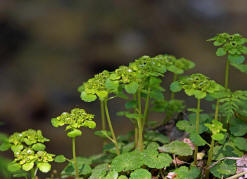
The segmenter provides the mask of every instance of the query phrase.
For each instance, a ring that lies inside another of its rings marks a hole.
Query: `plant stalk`
[[[137,122],[138,124],[138,147],[140,151],[143,151],[143,137],[142,122],[142,113],[141,98],[141,89],[139,89],[138,92],[137,96],[138,98],[138,111],[139,117]]]
[[[199,134],[199,122],[200,108],[200,99],[197,99],[197,105],[196,120],[196,133]],[[198,146],[195,145],[194,160],[193,164],[196,166],[197,164],[197,160]]]
[[[229,76],[229,61],[230,63],[229,59],[227,59],[225,73],[225,88],[228,88]]]
[[[149,85],[148,90],[148,91],[146,99],[145,107],[144,111],[144,115],[142,127],[142,131],[144,129],[148,119],[149,110],[149,106],[150,98],[151,87]]]
[[[105,100],[104,103],[105,110],[107,122],[108,122],[108,125],[112,135],[112,138],[114,142],[114,144],[116,148],[117,155],[120,155],[120,152],[117,140],[112,126],[111,119],[110,118],[108,109],[107,104],[107,100]]]
[[[174,73],[173,77],[173,81],[171,82],[175,82],[177,79],[177,74]],[[175,93],[173,91],[171,94],[171,98],[169,99],[174,100],[175,98]]]
[[[31,179],[36,179],[36,175],[38,170],[37,166],[35,169],[34,167],[31,171]]]
[[[79,179],[79,172],[76,159],[76,155],[75,142],[75,137],[73,137],[72,140],[72,146],[73,156],[74,168],[75,166],[76,179]]]
[[[104,105],[104,100],[100,100],[101,116],[102,128],[102,130],[106,130],[105,120],[105,116]]]

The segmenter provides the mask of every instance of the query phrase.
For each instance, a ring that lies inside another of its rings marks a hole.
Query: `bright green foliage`
[[[9,144],[9,139],[7,135],[6,134],[0,133],[0,151],[7,151],[11,146],[10,142]]]
[[[247,43],[247,39],[243,37],[239,34],[232,34],[232,35],[225,33],[221,33],[210,39],[207,41],[213,41],[214,46],[215,46],[219,47],[216,52],[216,55],[219,56],[223,56],[227,54],[230,61],[234,64],[239,64],[243,63],[244,59],[244,56],[241,55],[245,54],[246,56],[247,52],[247,47],[244,45]]]
[[[247,91],[243,91],[239,90],[234,92],[231,92],[229,89],[228,92],[224,93],[224,97],[223,95],[221,99],[219,99],[220,104],[221,103],[222,103],[220,107],[220,112],[226,117],[228,121],[234,116],[236,112],[238,112],[242,111],[243,107],[246,106],[247,102]]]
[[[247,123],[242,120],[238,119],[239,118],[234,118],[234,119],[230,121],[230,131],[232,135],[237,136],[245,136],[243,135],[247,134]]]
[[[71,110],[71,113],[65,112],[61,114],[61,115],[57,117],[52,119],[51,122],[54,127],[58,127],[62,126],[67,125],[66,130],[70,130],[67,135],[72,138],[81,135],[81,131],[77,129],[81,127],[95,128],[96,127],[96,123],[93,121],[92,120],[94,117],[94,115],[86,113],[84,109],[75,108]]]
[[[43,138],[42,131],[38,130],[29,129],[29,130],[21,132],[22,133],[15,133],[9,137],[9,142],[11,145],[11,149],[14,153],[15,158],[13,162],[9,164],[9,169],[13,171],[14,170],[18,171],[21,167],[24,171],[29,171],[35,167],[37,166],[40,170],[42,172],[46,173],[51,170],[51,166],[49,163],[53,161],[55,155],[47,153],[48,152],[44,151],[46,147],[43,143],[48,141],[50,140],[44,137]]]
[[[114,171],[110,171],[105,178],[106,179],[117,179],[118,177],[118,172]]]
[[[130,178],[131,179],[151,179],[152,177],[151,173],[147,170],[145,169],[139,169],[135,170],[135,171],[131,173]]]
[[[106,163],[98,165],[92,170],[92,175],[88,178],[91,179],[104,179],[104,177],[107,173],[109,170],[109,165]]]
[[[214,148],[214,152],[213,159],[215,160],[219,160],[225,157],[241,157],[243,154],[243,152],[242,152],[238,149],[236,147],[232,142],[229,142],[223,145],[218,145]]]
[[[119,179],[127,179],[129,178],[123,175],[122,175],[117,178]]]
[[[106,70],[104,70],[104,71],[100,73],[95,75],[94,77],[90,79],[86,82],[81,85],[78,89],[78,90],[81,94],[81,99],[86,102],[91,102],[96,100],[97,98],[97,97],[101,100],[103,100],[107,98],[109,92],[105,85],[107,79],[109,78],[110,74],[111,73]]]
[[[177,174],[176,179],[197,179],[200,174],[200,170],[199,169],[195,167],[191,167],[191,169],[188,168],[184,166],[183,166],[179,167],[180,168],[174,170],[175,173]]]
[[[243,137],[235,137],[233,140],[234,145],[240,150],[247,152],[247,139]]]
[[[221,178],[223,176],[224,178],[228,176],[232,175],[236,173],[236,162],[233,160],[224,160],[224,161],[216,165],[210,169],[210,172],[216,177]]]
[[[77,157],[76,159],[79,172],[80,177],[82,175],[89,175],[92,171],[91,167],[92,161],[89,159],[82,157]],[[71,161],[63,170],[61,173],[62,177],[64,178],[72,176],[75,176],[75,168],[73,163]]]
[[[140,168],[143,164],[143,162],[142,153],[141,153],[137,151],[135,151],[128,153],[124,153],[114,158],[112,162],[111,167],[112,169],[118,172],[124,171],[128,171],[133,170]]]
[[[220,133],[222,132],[226,132],[226,129],[223,129],[223,124],[220,122],[216,120],[212,120],[212,121],[211,125],[210,123],[206,123],[205,126],[209,128],[209,129],[212,133],[212,138],[217,141],[223,140],[224,138],[224,134]]]
[[[101,131],[95,131],[94,133],[95,135],[100,137],[103,138],[107,138],[111,137],[111,132],[109,131],[103,130],[99,130]]]
[[[198,134],[196,133],[191,133],[190,135],[190,139],[194,145],[195,144],[197,146],[203,146],[208,143]]]
[[[188,156],[192,155],[192,150],[190,146],[186,143],[179,141],[174,141],[168,144],[166,144],[161,147],[159,147],[159,151],[162,152],[170,153],[180,156]]]
[[[215,82],[214,80],[210,80],[209,78],[202,74],[197,73],[189,76],[185,77],[178,81],[181,86],[181,89],[184,89],[185,93],[189,96],[195,96],[195,98],[200,99],[205,98],[207,94],[213,93],[222,89],[223,87]]]
[[[58,163],[62,163],[66,161],[66,159],[64,155],[57,155],[54,160],[54,161]]]

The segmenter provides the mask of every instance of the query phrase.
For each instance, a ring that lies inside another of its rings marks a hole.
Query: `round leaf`
[[[38,163],[37,166],[41,172],[46,173],[50,171],[51,169],[51,165],[48,163]]]
[[[245,58],[244,56],[236,55],[232,56],[234,55],[229,55],[228,58],[232,64],[242,64],[244,62]]]
[[[91,102],[96,100],[97,98],[97,96],[93,94],[89,94],[84,91],[80,94],[82,95],[80,96],[83,101],[87,102]]]
[[[38,151],[44,151],[46,147],[45,145],[41,143],[36,143],[38,144],[34,144],[32,147],[33,150]]]
[[[135,94],[136,93],[139,86],[138,83],[134,82],[131,83],[126,85],[125,84],[125,89],[127,93],[131,94]]]
[[[177,92],[181,91],[182,88],[179,82],[178,81],[176,81],[172,83],[171,82],[170,89],[172,92]]]
[[[81,136],[82,132],[81,131],[77,129],[73,129],[73,130],[67,133],[67,136],[71,138],[74,138],[78,136]]]
[[[34,163],[32,162],[28,163],[24,163],[26,164],[22,165],[22,169],[25,171],[29,171],[30,170],[34,167]]]
[[[147,170],[145,169],[139,168],[141,169],[138,169],[131,173],[130,178],[131,179],[151,179],[152,177],[151,173]]]
[[[216,55],[219,56],[224,56],[226,54],[226,50],[225,52],[224,48],[218,48],[216,52]]]
[[[54,161],[58,163],[62,163],[66,161],[66,159],[64,155],[59,155],[55,157]]]

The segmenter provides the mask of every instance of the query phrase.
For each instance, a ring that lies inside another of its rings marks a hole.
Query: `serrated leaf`
[[[51,165],[48,163],[38,163],[37,166],[41,172],[46,173],[50,171],[51,169]]]
[[[243,152],[242,152],[236,148],[236,147],[233,143],[229,143],[229,142],[227,143],[222,146],[223,145],[219,146],[215,146],[213,153],[213,160],[219,160],[225,157],[241,157],[243,154]]]
[[[105,178],[106,179],[117,179],[118,177],[118,172],[114,171],[110,171]]]
[[[57,155],[54,160],[54,161],[58,163],[62,163],[66,161],[66,159],[64,155]]]
[[[92,170],[92,175],[88,178],[91,179],[104,179],[104,177],[109,169],[109,165],[106,163],[98,165]]]
[[[112,169],[118,172],[133,170],[134,170],[141,167],[143,165],[142,154],[140,152],[134,151],[135,152],[125,153],[121,154],[113,159],[111,165]]]
[[[165,152],[174,154],[180,156],[188,156],[192,155],[193,152],[190,146],[186,143],[179,141],[174,141],[169,144],[164,145],[161,147],[159,147],[159,151],[161,152]]]
[[[200,170],[199,169],[195,167],[191,167],[191,169],[186,168],[188,167],[182,166],[180,167],[179,168],[174,170],[173,172],[177,174],[178,175],[174,178],[179,179],[197,179],[200,174]]]
[[[177,92],[181,91],[182,89],[182,87],[178,81],[174,81],[176,82],[171,83],[170,88],[171,91],[176,93]]]
[[[243,135],[247,134],[247,123],[240,119],[236,118],[231,120],[230,121],[230,132],[235,136],[245,136]]]
[[[219,56],[223,56],[227,53],[226,52],[224,48],[218,48],[216,52],[216,55]]]
[[[243,151],[247,151],[247,140],[243,137],[237,137],[233,139],[234,145],[239,149]]]
[[[193,132],[193,133],[190,134],[190,139],[194,145],[195,144],[197,146],[203,146],[207,144],[207,142],[198,134]]]
[[[216,133],[218,134],[213,134],[212,137],[214,140],[219,141],[220,141],[224,139],[225,135],[221,133]]]
[[[236,162],[233,160],[226,160],[216,165],[210,169],[210,171],[214,176],[219,178],[224,177],[224,178],[228,176],[232,175],[236,173]]]
[[[34,163],[32,162],[28,162],[30,163],[24,163],[26,164],[22,165],[22,169],[25,171],[29,171],[34,167]]]
[[[83,101],[88,102],[92,102],[96,100],[97,98],[97,96],[93,94],[89,94],[84,91],[80,94],[82,95],[80,96]]]
[[[136,170],[130,174],[130,178],[128,179],[151,179],[152,177],[151,173],[147,170],[145,169],[141,169],[143,168],[139,169]]]
[[[139,85],[139,84],[135,82],[131,82],[131,83],[125,85],[125,89],[127,93],[131,94],[135,94],[137,92]]]
[[[234,55],[229,55],[228,58],[229,59],[231,64],[242,64],[244,62],[245,58],[244,56],[236,55],[232,56]]]

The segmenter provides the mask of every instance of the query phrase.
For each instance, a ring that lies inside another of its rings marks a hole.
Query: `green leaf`
[[[26,164],[22,165],[22,169],[25,171],[30,171],[34,166],[34,162],[29,162],[31,163],[24,163]]]
[[[120,155],[116,157],[112,160],[112,164],[111,165],[112,169],[118,172],[133,170],[140,168],[143,164],[142,155],[141,153],[137,151],[132,151],[134,152],[120,154]]]
[[[195,144],[197,146],[203,146],[208,143],[198,134],[193,132],[193,133],[190,134],[190,139],[194,145]]]
[[[212,137],[214,140],[219,141],[220,141],[224,139],[225,135],[221,133],[216,133],[218,134],[213,134]]]
[[[213,154],[213,160],[219,160],[225,157],[241,157],[243,154],[243,152],[242,152],[236,148],[236,147],[233,143],[229,143],[229,142],[224,145],[222,146],[215,146]]]
[[[114,171],[110,171],[105,178],[106,179],[117,179],[118,177],[118,172]]]
[[[33,150],[38,151],[44,151],[46,147],[44,144],[40,143],[37,143],[33,145],[32,148]]]
[[[131,173],[131,174],[129,179],[151,179],[152,177],[151,173],[147,170],[145,169],[140,168],[142,169],[138,169]]]
[[[50,171],[51,169],[51,165],[48,163],[38,163],[37,166],[41,172],[46,173]]]
[[[233,160],[226,160],[216,165],[210,169],[210,172],[216,177],[221,178],[223,176],[224,178],[230,176],[230,175],[234,175],[236,172],[236,162]]]
[[[9,150],[9,149],[11,146],[12,145],[8,142],[4,142],[0,144],[0,151],[3,151],[1,152],[5,151]]]
[[[84,91],[80,94],[82,95],[80,96],[83,101],[87,102],[91,102],[96,100],[97,98],[98,97],[94,94],[89,94]]]
[[[245,58],[244,56],[236,55],[232,56],[234,55],[229,55],[228,58],[230,60],[231,64],[242,64],[244,62]]]
[[[245,136],[243,135],[247,134],[247,123],[240,119],[236,118],[232,120],[230,120],[230,132],[235,136]]]
[[[73,129],[73,130],[67,133],[67,136],[71,138],[75,138],[75,137],[83,135],[82,134],[82,132],[81,131],[77,129]]]
[[[101,101],[105,100],[108,96],[108,92],[106,91],[97,91],[96,93],[99,98]]]
[[[117,91],[119,86],[119,82],[117,81],[113,81],[109,79],[107,79],[105,83],[106,88],[110,90]]]
[[[178,175],[174,178],[179,179],[197,179],[200,174],[200,170],[199,169],[195,167],[191,167],[190,171],[187,167],[183,166],[182,166],[180,167],[179,168],[174,170],[173,172],[177,174]]]
[[[123,175],[122,175],[117,178],[119,179],[127,179],[129,178]]]
[[[188,156],[192,155],[193,152],[190,146],[186,143],[179,141],[174,141],[169,144],[164,145],[161,147],[159,147],[159,151],[161,152],[165,152],[174,154],[180,156]]]
[[[12,144],[11,149],[14,153],[19,152],[24,148],[23,145],[13,145]]]
[[[109,169],[109,165],[106,163],[98,165],[92,170],[92,175],[88,178],[91,179],[104,179],[104,177]]]
[[[226,55],[226,52],[224,48],[218,48],[216,52],[217,57],[218,56],[222,56]]]
[[[156,131],[150,130],[146,131],[144,134],[144,138],[146,141],[159,142],[163,144],[169,143],[169,141],[170,141],[168,137]]]
[[[128,109],[135,109],[137,107],[137,103],[136,100],[130,100],[132,101],[127,101],[129,102],[125,103],[125,108]]]
[[[171,91],[175,93],[181,91],[182,87],[178,81],[174,81],[176,82],[171,83],[170,88]]]
[[[199,90],[195,90],[194,93],[194,94],[197,99],[201,99],[206,97],[207,93]]]
[[[236,147],[241,150],[246,152],[247,150],[247,140],[243,137],[237,137],[233,139],[233,142]]]
[[[95,135],[100,137],[103,138],[108,138],[108,135],[110,137],[111,136],[111,132],[110,131],[102,130],[98,130],[100,131],[95,131],[94,133]]]
[[[244,73],[247,73],[247,64],[230,64],[239,70]]]
[[[131,83],[125,85],[125,89],[127,93],[131,94],[135,94],[136,93],[139,86],[139,84],[135,82],[131,82]]]
[[[54,161],[58,163],[62,163],[66,161],[66,159],[64,155],[57,155],[54,160]]]
[[[19,171],[21,169],[21,165],[17,163],[13,162],[12,162],[8,164],[7,168],[9,172],[13,173]]]

